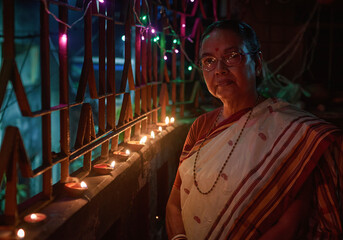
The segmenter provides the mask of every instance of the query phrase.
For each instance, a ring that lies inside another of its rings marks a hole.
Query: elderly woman
[[[262,56],[256,34],[248,24],[239,21],[227,20],[216,22],[209,26],[202,36],[200,51],[200,66],[209,91],[215,97],[221,100],[223,106],[211,112],[202,115],[193,123],[188,134],[180,160],[179,167],[166,209],[166,222],[169,239],[192,239],[196,240],[207,239],[342,239],[342,195],[343,173],[342,135],[339,129],[314,116],[278,99],[266,99],[258,95],[256,88],[256,79],[261,74]]]

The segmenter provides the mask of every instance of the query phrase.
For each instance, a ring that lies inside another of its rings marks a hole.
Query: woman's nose
[[[218,74],[225,74],[229,72],[228,65],[227,67],[221,59],[219,59],[217,63],[217,65],[215,69],[215,73]]]

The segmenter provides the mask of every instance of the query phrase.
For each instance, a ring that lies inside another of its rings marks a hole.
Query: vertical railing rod
[[[64,42],[62,39],[63,34],[67,34],[67,27],[59,22],[59,79],[60,87],[59,85],[60,100],[60,104],[69,104],[68,77],[68,56],[67,51],[68,45],[68,41]],[[69,108],[60,111],[60,144],[61,152],[65,155],[69,156],[70,152],[69,148],[70,148],[69,110]],[[69,176],[69,161],[67,160],[61,163],[61,183],[66,182]],[[67,22],[68,18],[68,10],[63,6],[59,6],[59,17],[63,22]],[[67,0],[60,0],[60,2],[67,3]]]
[[[106,43],[107,49],[107,93],[112,94],[107,99],[107,129],[116,129],[116,108],[115,93],[116,93],[115,78],[115,25],[113,21],[107,21],[107,28],[106,35],[107,39]],[[110,0],[107,5],[107,13],[109,17],[114,17],[114,8],[115,0]],[[118,136],[115,136],[111,141],[111,151],[116,151],[118,144]]]
[[[50,95],[51,90],[50,85],[50,57],[49,34],[49,16],[47,12],[46,14],[44,3],[41,2],[40,7],[40,22],[41,26],[40,45],[41,67],[41,93],[42,109],[46,110],[50,109]],[[42,116],[42,153],[43,165],[48,166],[52,166],[51,141],[51,113]],[[52,170],[50,169],[45,171],[43,175],[43,196],[48,199],[50,199],[52,195]]]
[[[98,18],[99,24],[98,23],[99,29],[99,95],[102,95],[106,93],[106,81],[105,77],[106,69],[105,63],[106,53],[105,55],[106,40],[105,19],[103,18]],[[99,132],[100,134],[106,132],[106,121],[105,117],[106,113],[105,98],[101,98],[103,99],[99,99],[99,109],[98,113],[99,125]],[[108,158],[109,142],[106,142],[102,145],[101,150],[101,158]],[[101,14],[105,14],[105,8],[104,4],[99,4],[99,13]]]

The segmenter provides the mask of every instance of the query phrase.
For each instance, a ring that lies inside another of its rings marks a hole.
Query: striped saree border
[[[270,179],[263,189],[261,189],[249,206],[242,212],[237,221],[232,227],[226,238],[252,239],[265,231],[269,228],[271,223],[275,221],[289,205],[302,185],[315,167],[320,156],[331,142],[326,140],[326,136],[338,129],[319,121],[317,124],[312,124],[307,130],[302,140],[298,142],[290,153]]]
[[[247,175],[241,182],[235,190],[227,202],[225,206],[218,217],[214,222],[214,223],[211,228],[206,237],[206,239],[210,238],[210,237],[219,223],[225,212],[227,211],[234,199],[248,181],[250,177],[260,169],[266,160],[270,155],[282,138],[286,133],[293,125],[297,123],[297,121],[303,120],[309,116],[302,116],[295,119],[291,122],[289,124],[284,130],[278,137],[275,142],[267,153],[262,160],[258,163],[256,167],[250,171]],[[292,140],[294,136],[298,131],[300,127],[300,125],[296,127],[295,128],[288,139],[285,143],[284,145],[286,145]],[[246,193],[243,197],[247,195],[253,189],[249,188]],[[233,214],[232,211],[228,218],[228,220],[230,220]],[[280,151],[277,155],[277,156],[281,154],[281,152]],[[235,210],[239,207],[237,206],[236,206]],[[221,232],[223,232],[223,229],[221,229]],[[283,147],[282,150],[286,147]]]
[[[249,178],[259,169],[270,155],[280,141],[294,124],[298,124],[290,134],[288,134],[288,138],[281,148],[273,157],[273,158],[264,171],[264,174],[269,170],[278,157],[298,132],[300,128],[304,123],[312,121],[317,121],[318,120],[307,115],[301,116],[293,120],[285,129],[279,136],[271,148],[257,166],[249,172],[247,176],[243,180],[234,192],[212,226],[206,237],[206,239],[211,237],[215,229],[221,220],[225,213],[229,208],[233,200],[241,189],[247,183]],[[216,239],[220,238],[224,231],[227,224],[228,224],[234,213],[239,207],[242,202],[243,202],[245,197],[254,189],[260,180],[261,179],[256,179],[250,186],[247,190],[245,194],[242,195],[238,202],[234,207],[217,234],[215,238]],[[321,125],[325,133],[328,129],[327,124],[323,124],[320,121],[316,129],[312,123],[312,128],[309,128],[307,132],[303,137],[303,139],[308,138],[308,134],[312,133],[313,135],[314,130],[319,130]],[[294,147],[303,152],[307,149],[312,149],[314,144],[309,144],[306,149],[304,145],[304,141],[299,141],[299,143]],[[231,229],[235,230],[235,226],[240,226],[236,229],[244,229],[242,228],[246,223],[246,221],[241,222],[241,224],[239,220]],[[314,134],[316,136],[320,136],[322,133]],[[252,201],[255,206],[256,202]],[[290,157],[294,159],[294,156],[290,156]],[[311,153],[307,153],[306,156],[307,156]],[[230,231],[229,233],[234,232],[236,231]],[[305,181],[306,177],[302,180]],[[232,235],[231,234],[228,235],[228,237]],[[314,168],[314,166],[311,167]]]

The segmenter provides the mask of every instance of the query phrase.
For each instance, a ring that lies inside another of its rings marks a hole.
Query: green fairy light
[[[191,71],[192,70],[192,66],[188,66],[188,70]]]
[[[177,43],[177,39],[174,39],[173,42],[175,45]]]

